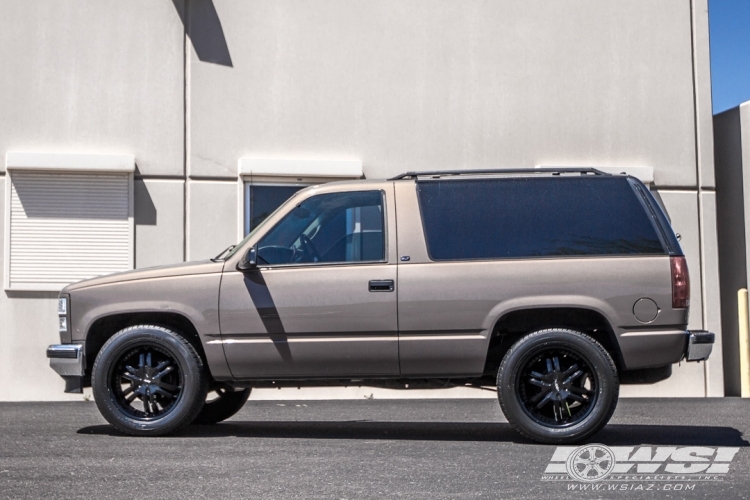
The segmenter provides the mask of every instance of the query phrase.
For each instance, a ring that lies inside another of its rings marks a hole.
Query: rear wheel
[[[499,369],[497,382],[500,404],[511,425],[524,436],[533,440],[546,443],[572,443],[585,439],[599,430],[609,421],[615,409],[619,392],[619,386],[616,368],[611,357],[601,344],[585,334],[569,330],[551,329],[529,334],[513,345],[504,358]]]
[[[92,388],[97,406],[107,421],[122,432],[133,435],[155,436],[170,433],[192,422],[200,412],[206,398],[207,378],[202,360],[188,340],[166,328],[150,325],[141,325],[127,328],[117,333],[104,344],[96,359],[92,372]]]
[[[228,386],[222,384],[216,386],[209,392],[208,397],[201,411],[193,423],[200,425],[214,424],[225,420],[236,414],[244,405],[250,396],[251,388],[243,389],[245,390],[234,391]]]

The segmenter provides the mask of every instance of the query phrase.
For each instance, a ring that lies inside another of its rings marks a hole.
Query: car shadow
[[[198,438],[221,437],[312,439],[398,440],[501,442],[510,442],[528,444],[537,444],[522,437],[507,423],[412,422],[360,421],[228,421],[216,425],[200,426],[190,426],[170,436],[174,438]],[[730,427],[662,425],[629,425],[611,424],[587,440],[613,446],[664,445],[687,446],[725,446],[746,447],[750,445],[739,430]],[[96,425],[80,429],[77,434],[105,435],[122,437],[127,436],[108,425]]]

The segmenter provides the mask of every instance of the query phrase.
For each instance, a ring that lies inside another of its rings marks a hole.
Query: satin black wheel
[[[585,419],[594,407],[597,400],[598,376],[583,356],[574,349],[562,347],[540,348],[526,357],[521,369],[518,373],[516,385],[517,396],[528,416],[536,422],[546,426],[563,427],[570,426]]]
[[[96,359],[92,372],[92,388],[98,408],[107,421],[122,432],[134,435],[161,435],[169,433],[191,423],[201,411],[206,397],[207,377],[201,358],[189,341],[177,333],[162,327],[149,325],[138,325],[118,332],[104,344]]]
[[[123,354],[115,364],[111,373],[110,385],[112,396],[121,411],[136,419],[148,421],[163,417],[175,408],[182,395],[182,374],[177,361],[169,352],[155,345],[142,344]]]
[[[600,430],[610,419],[615,409],[619,392],[619,385],[616,368],[611,356],[601,344],[586,334],[569,330],[551,329],[532,333],[518,340],[506,354],[500,366],[497,382],[499,401],[508,420],[519,433],[533,440],[546,443],[572,443],[582,440]]]

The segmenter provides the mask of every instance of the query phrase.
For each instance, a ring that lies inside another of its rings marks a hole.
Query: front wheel
[[[560,329],[551,329],[531,333],[514,344],[506,354],[500,366],[497,379],[498,395],[501,406],[508,420],[517,431],[526,437],[542,443],[572,443],[583,440],[598,431],[609,421],[616,407],[619,391],[619,384],[615,365],[611,357],[601,344],[583,333]]]
[[[187,339],[166,328],[150,325],[140,325],[127,328],[117,333],[106,342],[97,356],[92,372],[92,388],[97,406],[106,420],[120,431],[131,435],[154,436],[167,434],[191,423],[200,412],[206,398],[207,376],[201,357]]]

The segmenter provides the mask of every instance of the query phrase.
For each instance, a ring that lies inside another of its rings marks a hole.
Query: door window
[[[385,246],[383,196],[381,191],[357,191],[353,192],[324,194],[311,197],[298,204],[289,214],[264,236],[258,245],[258,261],[260,265],[273,264],[372,262],[385,261]]]

